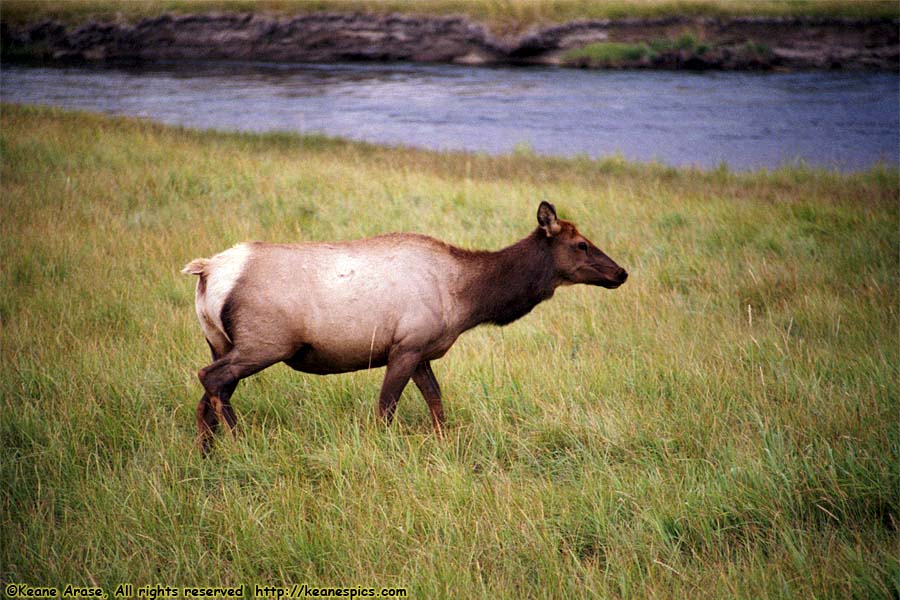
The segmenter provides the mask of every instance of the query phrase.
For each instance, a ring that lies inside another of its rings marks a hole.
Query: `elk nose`
[[[619,270],[616,275],[617,279],[620,283],[624,283],[627,279],[628,275],[627,271],[621,268],[619,268]]]

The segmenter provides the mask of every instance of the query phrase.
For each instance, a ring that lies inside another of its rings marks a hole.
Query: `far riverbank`
[[[586,68],[724,70],[866,70],[897,71],[900,66],[899,20],[890,18],[669,16],[665,17],[579,20],[559,25],[536,26],[523,33],[497,34],[484,24],[463,16],[424,16],[407,14],[319,13],[296,15],[215,12],[198,14],[164,14],[131,22],[123,20],[93,20],[77,23],[48,19],[30,23],[0,22],[3,58],[48,62],[88,62],[182,60],[248,60],[274,62],[395,61],[488,65],[550,65]]]

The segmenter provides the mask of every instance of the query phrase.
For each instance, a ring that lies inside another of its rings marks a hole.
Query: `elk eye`
[[[586,243],[582,241],[583,242],[579,242],[577,246],[579,250],[586,251],[588,247]]]

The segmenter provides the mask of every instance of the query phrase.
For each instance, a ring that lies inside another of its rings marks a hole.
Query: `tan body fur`
[[[217,354],[224,355],[231,349],[229,337],[252,340],[261,352],[271,352],[286,360],[299,354],[291,366],[302,371],[316,373],[340,373],[386,365],[390,349],[400,344],[419,347],[425,359],[441,358],[462,331],[467,310],[460,291],[466,286],[464,266],[448,253],[446,245],[429,237],[407,234],[394,234],[360,241],[287,245],[256,243],[239,245],[239,254],[230,250],[225,253],[247,255],[240,277],[235,281],[233,302],[239,303],[233,332],[227,334],[210,319],[206,319],[204,329]],[[196,294],[206,314],[213,315],[222,308],[218,297]],[[219,270],[212,265],[207,273],[207,290],[220,278]],[[233,273],[224,268],[221,279],[229,280]]]

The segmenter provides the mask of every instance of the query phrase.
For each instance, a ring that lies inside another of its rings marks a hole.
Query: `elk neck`
[[[461,291],[461,296],[466,309],[465,330],[483,323],[503,325],[513,322],[530,312],[536,305],[552,296],[558,284],[550,241],[539,227],[531,235],[508,247],[495,252],[461,250],[455,253],[463,262],[466,275]]]

